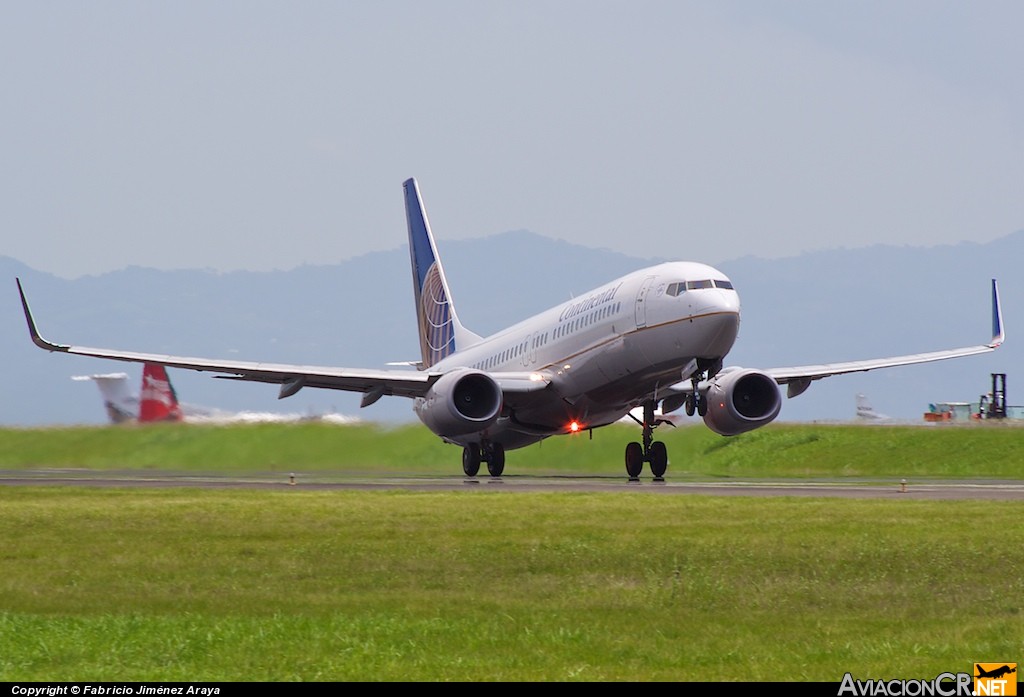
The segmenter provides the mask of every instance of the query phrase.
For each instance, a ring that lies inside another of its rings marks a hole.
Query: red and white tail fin
[[[167,374],[165,366],[159,364],[145,363],[143,372],[140,399],[139,422],[169,421],[182,421],[182,413],[174,390]]]

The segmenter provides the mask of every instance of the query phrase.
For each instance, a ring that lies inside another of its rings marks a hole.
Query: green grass
[[[1024,533],[1018,503],[727,498],[609,494],[544,494],[470,493],[147,490],[10,487],[0,504],[3,577],[0,581],[0,680],[273,680],[601,680],[634,681],[801,680],[838,681],[847,670],[859,677],[933,677],[942,671],[967,671],[973,661],[1016,660],[1024,647],[1024,563],[1015,551]]]
[[[1017,502],[664,496],[647,487],[614,493],[524,493],[479,486],[452,492],[281,489],[277,491],[9,486],[0,492],[0,681],[733,681],[839,681],[847,670],[857,678],[933,678],[943,671],[966,672],[974,661],[1019,661],[1024,652],[1024,562],[1017,551],[1024,536],[1024,522]],[[67,467],[194,470],[421,471],[459,476],[458,449],[440,444],[425,429],[307,426],[93,428],[0,431],[0,469]],[[673,457],[670,475],[693,477],[919,476],[1021,478],[1020,431],[1012,428],[896,428],[776,425],[738,438],[724,440],[699,428],[662,429]],[[620,450],[636,429],[606,429],[587,436],[551,440],[509,455],[509,471],[622,472]]]
[[[390,428],[373,425],[343,426],[311,423],[220,426],[161,424],[138,427],[0,429],[0,469],[78,468],[218,472],[431,472],[460,475],[461,449],[445,444],[419,424]],[[1024,430],[1005,424],[967,426],[864,426],[776,424],[739,436],[724,439],[700,425],[658,429],[656,437],[666,442],[671,457],[669,475],[676,478],[781,477],[931,477],[1024,479]],[[508,453],[506,473],[622,473],[624,444],[639,437],[638,427],[615,426],[577,435],[553,437],[538,444]]]

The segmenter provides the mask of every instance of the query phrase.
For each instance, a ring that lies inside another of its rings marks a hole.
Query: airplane
[[[1016,672],[1016,668],[1008,665],[1004,665],[989,671],[987,671],[979,667],[978,668],[978,674],[974,677],[983,678],[1000,678],[1008,674]]]
[[[127,372],[79,376],[74,376],[72,380],[93,380],[99,387],[109,419],[113,423],[137,422],[142,423],[165,421],[182,421],[185,417],[185,411],[178,401],[177,396],[165,368],[162,364],[146,362],[143,369],[141,393],[137,396],[131,394],[127,385],[128,377]]]
[[[94,381],[100,390],[106,412],[110,423],[115,424],[129,423],[137,421],[139,400],[137,395],[133,395],[128,386],[128,374],[123,372],[114,373],[72,376],[71,380],[80,381]]]
[[[962,348],[876,359],[762,370],[723,365],[738,335],[741,302],[731,280],[721,271],[701,263],[685,261],[666,262],[627,274],[484,339],[462,325],[440,258],[417,181],[409,178],[403,185],[421,358],[405,367],[375,370],[223,360],[143,353],[53,343],[40,336],[20,280],[16,279],[31,340],[46,351],[132,362],[155,362],[171,367],[216,373],[218,378],[280,384],[279,398],[286,398],[307,387],[362,392],[361,407],[368,407],[386,395],[410,398],[417,418],[445,442],[462,447],[463,474],[475,478],[483,462],[492,478],[503,475],[507,450],[524,447],[555,435],[577,433],[614,423],[639,406],[642,410],[641,439],[625,445],[625,468],[630,481],[637,481],[646,462],[654,479],[663,481],[669,459],[664,442],[654,440],[654,431],[663,421],[654,411],[660,406],[663,415],[684,408],[687,415],[699,414],[710,429],[723,436],[738,435],[769,424],[780,414],[782,385],[790,398],[800,395],[816,380],[835,375],[970,356],[995,350],[1005,340],[996,279],[992,279],[992,337],[987,343]]]
[[[181,421],[189,423],[241,423],[319,421],[341,424],[351,424],[360,421],[354,417],[331,413],[316,415],[245,411],[236,412],[179,402],[165,367],[161,364],[146,362],[143,369],[142,386],[140,394],[132,394],[128,385],[129,376],[126,372],[73,376],[73,381],[94,381],[99,389],[111,424],[132,423],[145,423],[163,421]]]
[[[856,413],[858,420],[874,422],[887,422],[892,421],[892,417],[875,411],[868,399],[864,394],[856,394]]]
[[[162,421],[182,421],[184,416],[175,391],[170,382],[165,366],[154,363],[146,363],[143,370],[140,397],[140,407],[138,420],[144,423]]]

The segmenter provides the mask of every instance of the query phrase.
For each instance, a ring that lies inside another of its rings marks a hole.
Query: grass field
[[[70,468],[223,472],[396,472],[461,474],[461,449],[445,444],[419,424],[390,428],[372,425],[342,426],[316,423],[225,426],[158,424],[140,427],[92,427],[32,429],[0,429],[0,469]],[[668,444],[671,478],[788,477],[865,477],[887,479],[909,477],[1024,479],[1024,429],[1006,424],[985,424],[974,426],[773,425],[739,436],[724,439],[701,425],[658,429],[655,436]],[[587,433],[551,438],[533,446],[507,453],[506,474],[575,473],[624,474],[623,452],[626,442],[639,439],[639,427],[616,425]]]
[[[0,680],[539,681],[839,681],[847,670],[857,678],[933,678],[941,672],[967,672],[975,661],[1019,662],[1024,656],[1024,567],[1018,552],[1024,533],[1020,504],[1011,502],[659,496],[640,493],[505,493],[484,487],[455,492],[368,491],[134,489],[21,486],[0,488]],[[422,429],[387,431],[307,425],[204,429],[172,427],[0,431],[1,469],[59,467],[346,471],[373,469],[458,473],[458,449],[440,444]],[[1021,477],[1021,431],[1010,428],[963,429],[778,426],[724,441],[699,429],[664,430],[673,457],[670,475],[690,477]],[[587,438],[563,438],[509,454],[508,471],[621,471],[620,447],[633,431],[606,430]]]

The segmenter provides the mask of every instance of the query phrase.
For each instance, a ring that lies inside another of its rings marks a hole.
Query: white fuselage
[[[682,371],[696,359],[711,364],[726,356],[737,336],[740,316],[739,297],[724,274],[708,265],[688,262],[669,262],[637,271],[526,320],[450,356],[432,367],[440,371],[462,367],[488,372],[538,374],[549,380],[550,400],[532,400],[529,407],[506,406],[499,421],[484,434],[450,441],[464,444],[484,437],[510,448],[522,447],[553,434],[569,432],[571,422],[583,430],[612,423],[662,389],[688,378]]]

